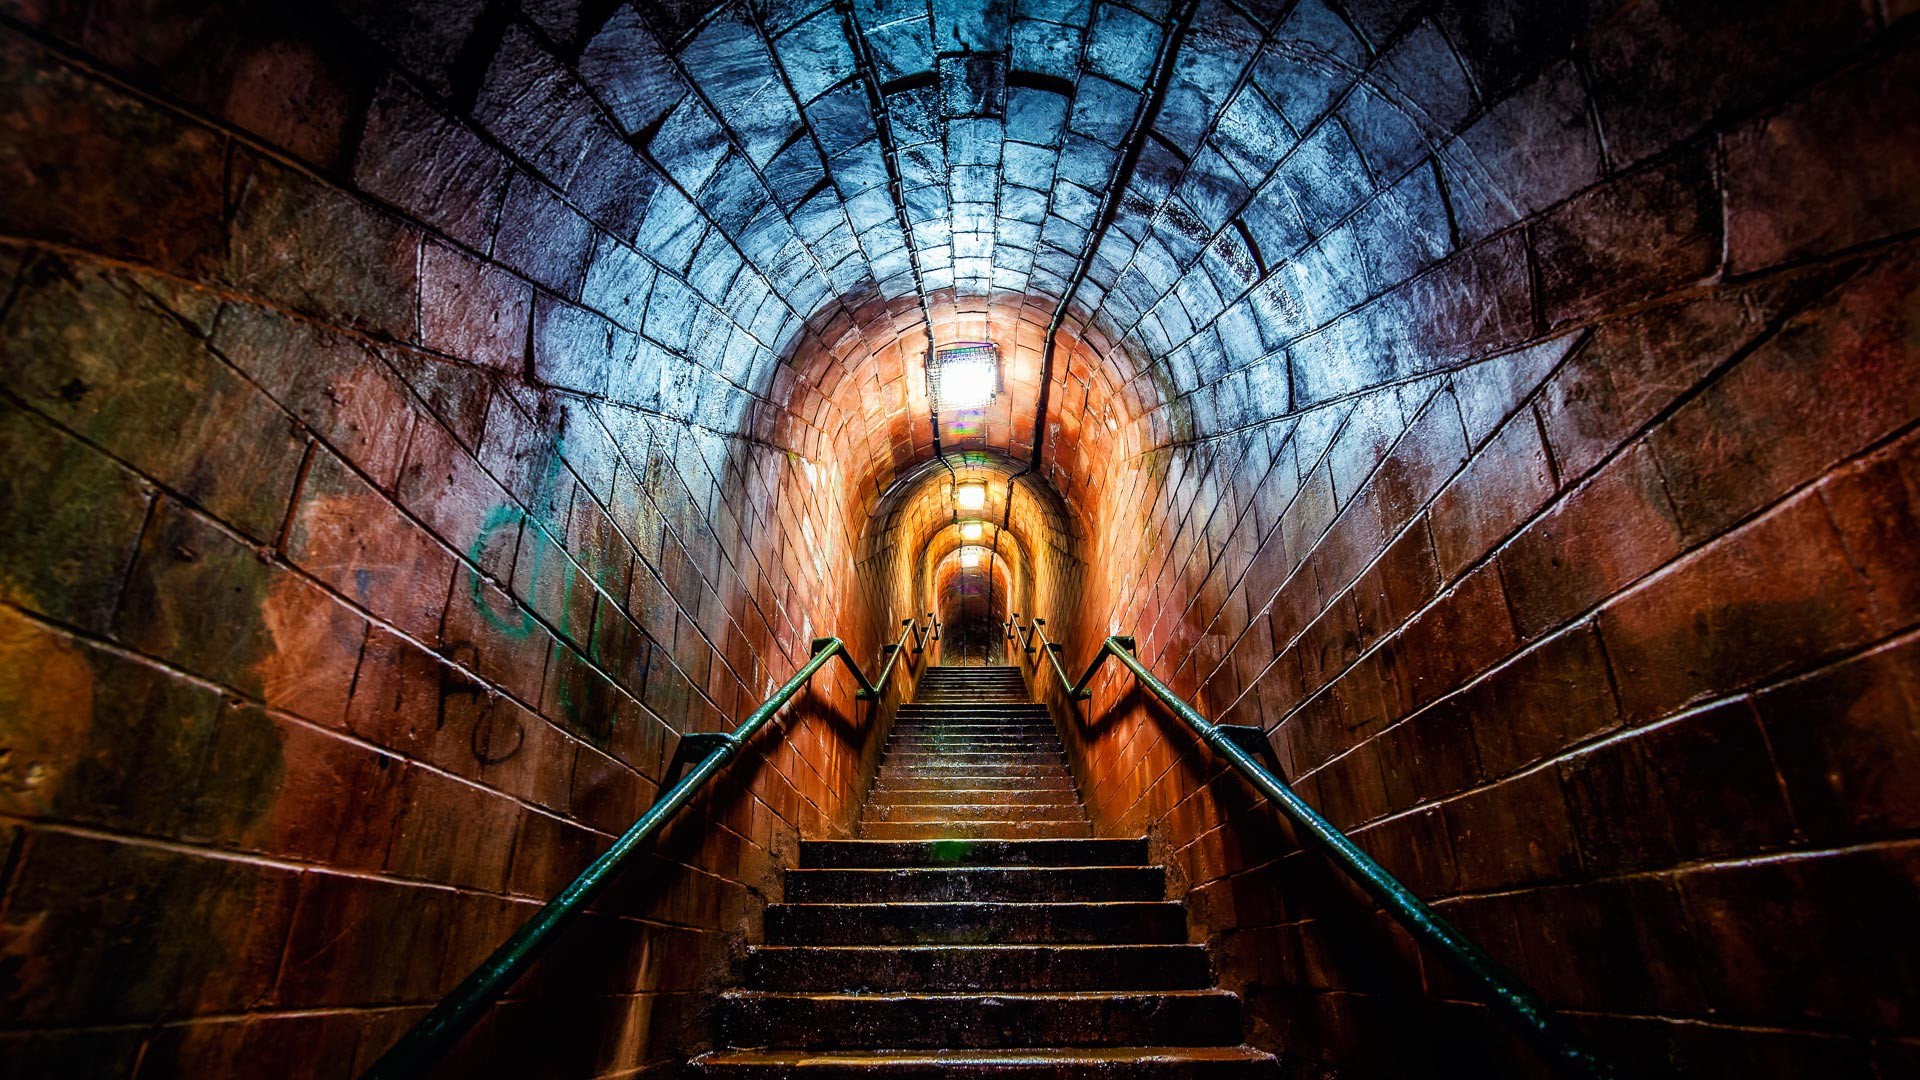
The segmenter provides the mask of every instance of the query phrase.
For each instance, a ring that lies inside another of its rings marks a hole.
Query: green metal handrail
[[[560,930],[571,924],[610,883],[627,859],[684,807],[819,670],[836,657],[844,663],[858,685],[857,697],[866,701],[879,697],[901,648],[896,644],[877,682],[870,682],[837,637],[814,639],[811,657],[792,677],[730,733],[686,733],[681,739],[669,777],[680,762],[692,761],[692,765],[630,828],[480,965],[363,1074],[362,1080],[399,1080],[421,1076],[465,1034],[546,949]],[[687,750],[699,754],[696,762]]]
[[[885,687],[895,664],[902,653],[906,651],[906,642],[911,636],[917,643],[919,639],[916,620],[912,618],[902,620],[903,629],[898,641],[883,648],[887,653],[887,659],[880,672],[873,682],[874,692],[872,696],[876,696]],[[919,655],[923,650],[923,646],[916,645],[912,652]]]
[[[1063,648],[1060,644],[1049,641],[1044,630],[1046,623],[1045,618],[1035,617],[1030,620],[1029,628],[1033,637],[1037,638],[1041,643],[1040,648],[1050,661],[1064,691],[1071,700],[1086,700],[1092,696],[1083,684],[1077,687],[1069,677],[1060,659]],[[1086,678],[1090,678],[1093,672],[1090,668]]]
[[[1071,701],[1090,698],[1090,683],[1108,656],[1120,661],[1146,689],[1274,803],[1348,875],[1421,942],[1433,949],[1479,990],[1486,1001],[1509,1020],[1566,1075],[1595,1079],[1619,1077],[1620,1073],[1542,999],[1404,885],[1307,802],[1260,759],[1272,752],[1261,729],[1212,723],[1153,675],[1134,654],[1135,644],[1131,637],[1111,636],[1105,639],[1078,683],[1070,682],[1057,656],[1058,644],[1046,645],[1063,689]],[[1042,618],[1031,622],[1045,643]]]

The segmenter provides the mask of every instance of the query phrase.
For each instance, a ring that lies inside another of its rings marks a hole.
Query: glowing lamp
[[[984,483],[963,483],[954,488],[955,500],[959,508],[967,510],[979,510],[985,508],[987,493]]]
[[[979,541],[983,535],[983,523],[978,521],[970,521],[962,524],[960,529],[962,539],[966,541]]]
[[[978,549],[972,548],[966,548],[961,551],[960,562],[962,567],[969,569],[979,567],[981,557]]]
[[[931,372],[940,405],[945,408],[968,409],[981,407],[992,401],[999,390],[999,367],[996,348],[988,342],[968,342],[945,347],[936,351]]]

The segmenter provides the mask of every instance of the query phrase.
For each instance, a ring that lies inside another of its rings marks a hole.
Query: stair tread
[[[1133,874],[1158,870],[1157,866],[1137,864],[1106,865],[1102,864],[1064,865],[1053,866],[1005,866],[999,865],[920,867],[858,867],[836,868],[808,867],[789,870],[788,874],[817,875],[863,875],[870,874],[879,876],[952,874],[989,872],[994,874],[1015,873],[1049,876],[1065,873],[1119,872]]]
[[[929,1080],[1003,1074],[1071,1080],[1157,1080],[1162,1077],[1270,1078],[1279,1074],[1275,1057],[1245,1045],[1240,995],[1215,985],[1206,945],[1192,942],[1184,904],[1166,898],[1166,867],[1152,862],[1145,838],[1096,838],[1047,705],[1031,701],[1017,669],[935,669],[923,674],[915,701],[900,706],[854,839],[802,841],[799,866],[789,870],[787,900],[766,906],[765,943],[749,947],[745,984],[721,996],[723,1049],[693,1060],[694,1072],[771,1080],[802,1076],[850,1080],[874,1070],[902,1080]]]
[[[794,1064],[810,1062],[865,1062],[869,1061],[944,1062],[959,1060],[998,1063],[1002,1062],[1127,1061],[1150,1059],[1201,1060],[1271,1060],[1273,1055],[1245,1046],[1204,1046],[1196,1047],[1112,1047],[1022,1048],[967,1050],[877,1049],[823,1051],[764,1049],[719,1051],[697,1059],[704,1064],[726,1061],[778,1064]]]
[[[1238,995],[1231,991],[1215,987],[1208,988],[1017,991],[1013,990],[977,991],[868,991],[864,992],[733,989],[723,992],[723,997],[736,1000],[793,1000],[875,1002],[897,1002],[903,1005],[919,1002],[960,1003],[991,1000],[997,1002],[1032,1003],[1057,1001],[1066,1002],[1087,1002],[1143,998],[1203,999],[1236,1000]]]
[[[901,910],[970,908],[975,909],[1002,908],[1027,909],[1060,908],[1109,908],[1125,906],[1144,907],[1182,906],[1176,901],[1162,900],[1057,900],[1035,901],[818,901],[784,902],[767,906],[806,909],[827,908],[890,909]]]
[[[791,945],[769,944],[748,946],[748,952],[813,953],[823,952],[887,954],[910,953],[995,953],[1110,952],[1118,950],[1158,951],[1172,949],[1203,951],[1207,946],[1197,943],[1119,943],[1039,943],[1017,944],[1002,943],[914,944],[847,944]]]

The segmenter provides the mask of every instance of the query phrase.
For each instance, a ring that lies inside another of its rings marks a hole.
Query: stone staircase
[[[804,841],[799,866],[786,875],[785,902],[767,908],[766,943],[749,950],[745,988],[727,993],[721,1007],[723,1050],[693,1061],[696,1075],[755,1078],[1028,1076],[1070,1078],[1277,1077],[1275,1058],[1243,1046],[1239,998],[1214,986],[1205,947],[1188,943],[1184,908],[1167,900],[1164,869],[1148,864],[1144,839],[1094,839],[1045,707],[1031,703],[1015,668],[932,668],[922,677],[914,702],[901,707],[855,841]]]

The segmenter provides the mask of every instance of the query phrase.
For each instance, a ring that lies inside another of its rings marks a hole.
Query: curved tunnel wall
[[[5,1047],[53,1071],[341,1074],[376,1052],[651,798],[676,733],[731,724],[831,631],[866,661],[938,597],[923,556],[941,515],[932,454],[976,453],[997,501],[1039,441],[1039,471],[1013,483],[1014,610],[1046,616],[1076,665],[1107,632],[1135,633],[1150,664],[1216,717],[1262,725],[1308,797],[1616,1051],[1645,1066],[1728,1076],[1767,1064],[1870,1077],[1905,1052],[1912,973],[1890,952],[1912,884],[1913,281],[1912,20],[1902,6],[1416,3],[582,5],[445,0],[157,11],[107,0],[0,4],[0,337],[8,450],[5,591]],[[1439,1054],[1526,1061],[1208,760],[1110,675],[1064,728],[1101,831],[1154,834],[1250,1007],[1256,1041],[1360,1075],[1401,1073]],[[540,1068],[587,1076],[673,1060],[706,1038],[699,1012],[795,837],[845,830],[880,726],[835,671],[755,761],[452,1068]],[[927,337],[999,343],[1005,387],[989,408],[930,422],[923,365]],[[1050,368],[1044,331],[1071,290]]]

